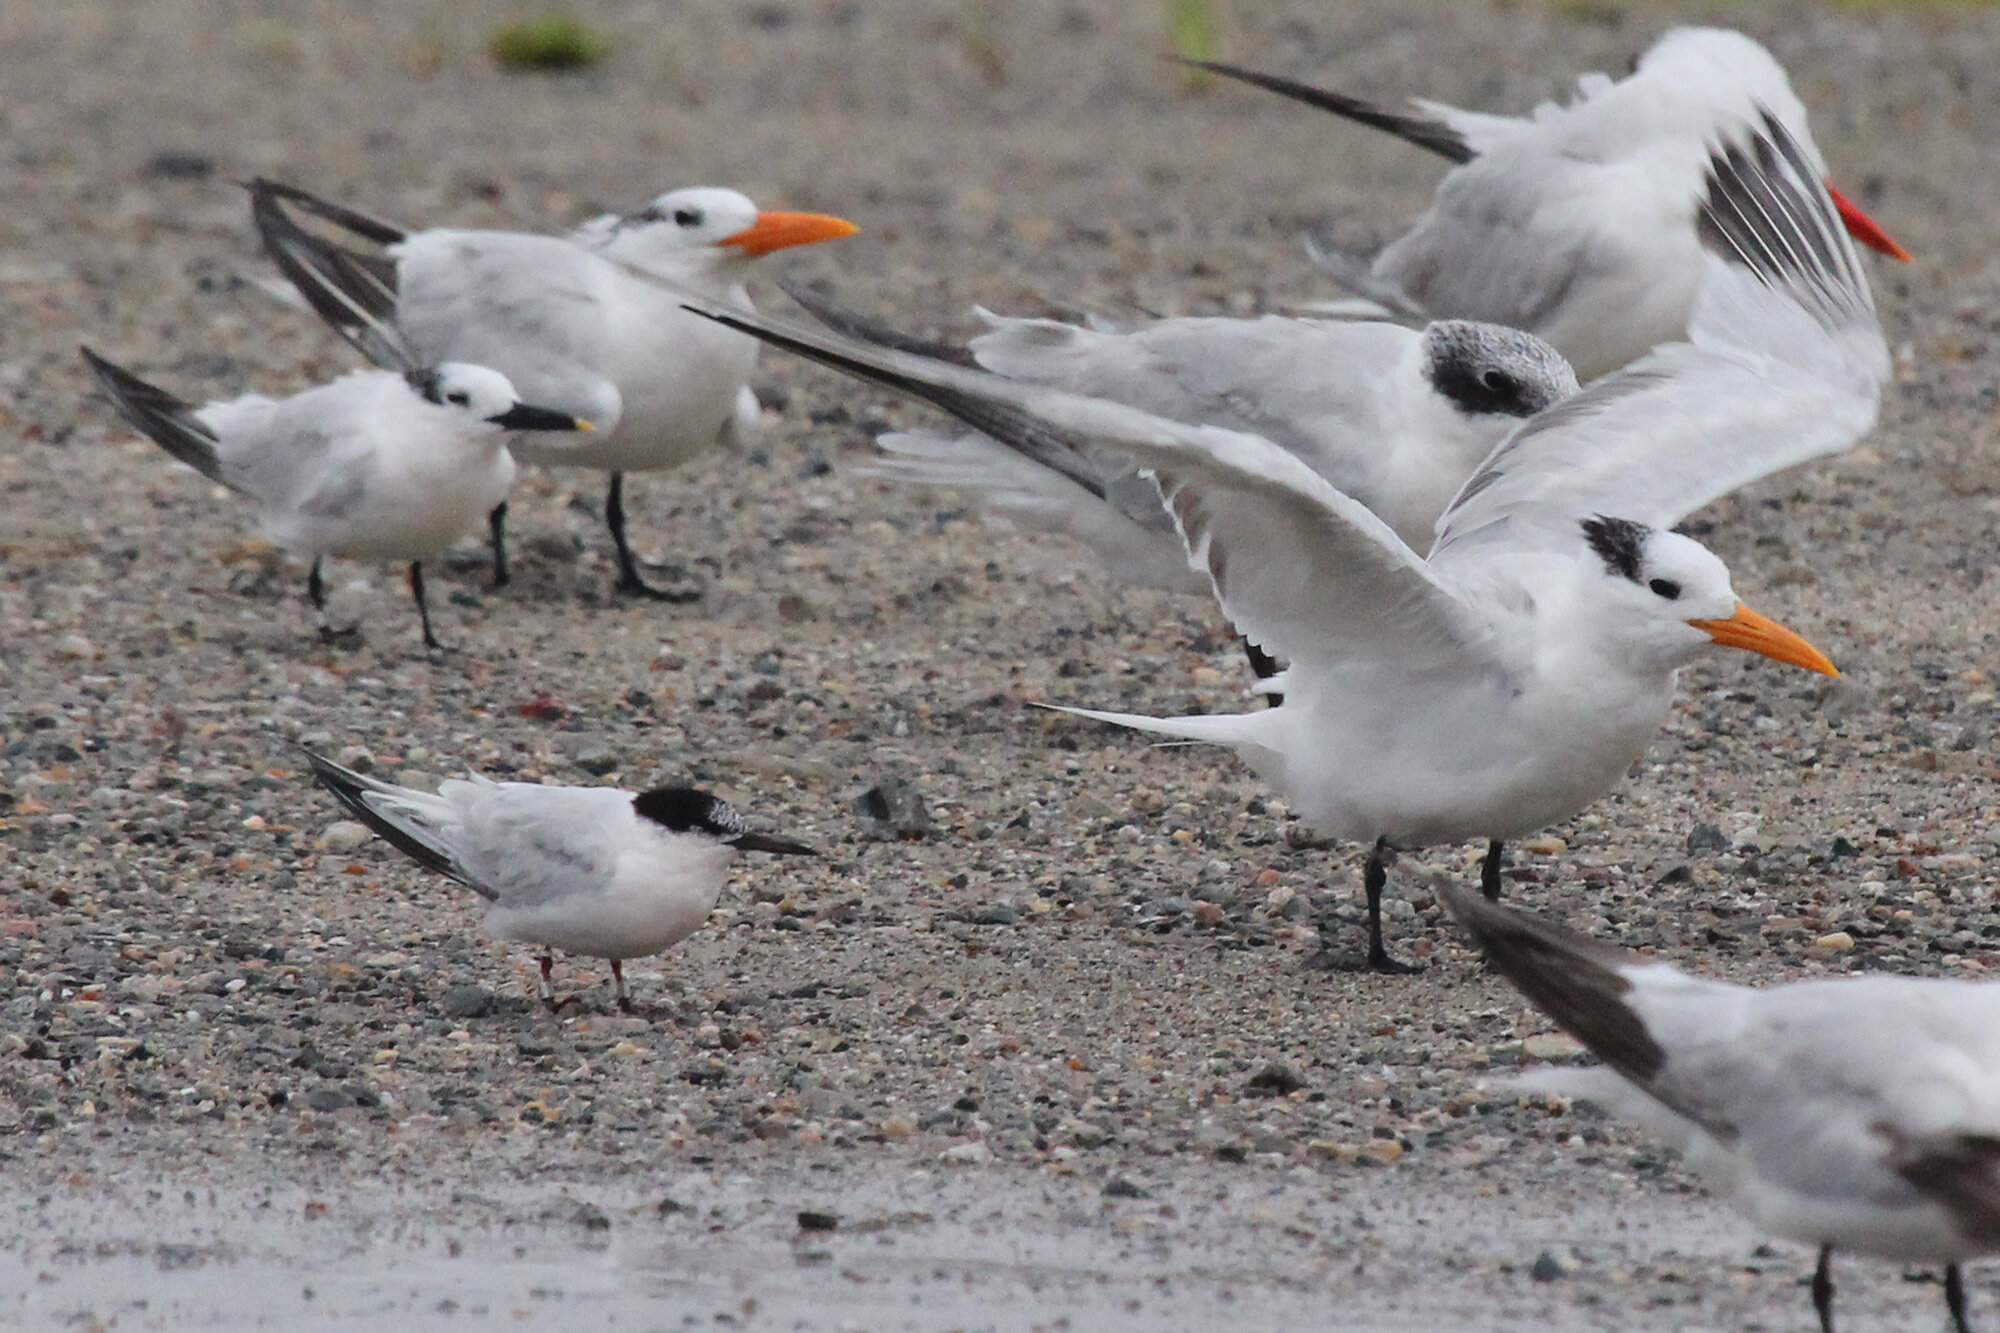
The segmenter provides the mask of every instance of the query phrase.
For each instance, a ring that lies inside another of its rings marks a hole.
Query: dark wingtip
[[[1643,1086],[1653,1080],[1665,1063],[1665,1052],[1649,1032],[1642,1017],[1624,1001],[1633,986],[1621,971],[1635,960],[1624,951],[1558,925],[1491,901],[1456,884],[1443,884],[1438,891],[1443,903],[1473,938],[1482,952],[1532,1003],[1614,1069]]]
[[[1255,86],[1384,131],[1461,165],[1478,155],[1460,132],[1440,120],[1394,112],[1368,101],[1233,64],[1171,55],[1168,60]]]
[[[840,304],[828,294],[810,285],[782,276],[778,281],[779,288],[828,328],[850,338],[969,368],[977,368],[977,362],[968,349],[940,340],[927,339],[901,332],[881,321]]]

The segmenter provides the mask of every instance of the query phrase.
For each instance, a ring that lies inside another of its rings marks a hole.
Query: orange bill
[[[1872,219],[1828,181],[1825,186],[1847,230],[1856,241],[1883,254],[1904,262],[1911,262],[1912,256],[1894,240]]]
[[[842,238],[856,233],[858,229],[854,224],[833,216],[809,213],[767,211],[759,213],[753,225],[722,240],[718,244],[737,247],[749,255],[758,256],[798,245]]]
[[[1830,676],[1839,676],[1839,671],[1826,656],[1797,634],[1739,602],[1734,615],[1726,619],[1699,619],[1686,622],[1709,635],[1716,643],[1757,653],[1778,661]]]

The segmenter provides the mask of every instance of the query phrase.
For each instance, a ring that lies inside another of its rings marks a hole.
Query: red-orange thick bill
[[[1830,676],[1839,676],[1839,671],[1828,658],[1799,635],[1739,602],[1734,615],[1726,619],[1699,619],[1686,622],[1706,633],[1717,643],[1757,653],[1778,661]]]
[[[1911,262],[1912,256],[1872,219],[1828,181],[1825,186],[1844,224],[1852,237],[1861,244],[1900,261]]]
[[[737,247],[749,255],[758,256],[794,246],[841,238],[855,234],[859,230],[854,224],[834,216],[809,213],[767,211],[759,213],[753,225],[722,240],[719,244]]]

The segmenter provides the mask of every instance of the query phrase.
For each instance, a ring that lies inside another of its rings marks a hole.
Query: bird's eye
[[[1480,382],[1483,388],[1496,395],[1514,395],[1518,390],[1518,386],[1511,376],[1495,370],[1487,370],[1480,375]]]
[[[1654,578],[1648,585],[1651,591],[1663,598],[1669,600],[1676,600],[1681,595],[1682,587],[1678,582],[1663,578]]]
[[[469,393],[465,391],[454,391],[446,394],[445,398],[447,402],[460,406],[469,406],[470,398]]]
[[[685,228],[698,227],[702,222],[702,215],[699,210],[690,208],[679,208],[672,214],[675,225]]]

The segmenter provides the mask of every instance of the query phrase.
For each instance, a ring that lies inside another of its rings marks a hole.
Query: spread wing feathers
[[[1803,151],[1776,120],[1768,115],[1747,141],[1719,146],[1711,156],[1701,232],[1710,252],[1685,343],[1668,344],[1525,423],[1495,449],[1440,518],[1433,560],[1461,551],[1474,536],[1524,544],[1573,539],[1575,523],[1599,511],[1666,528],[1723,494],[1784,468],[1849,447],[1873,426],[1890,364],[1864,276],[1837,214]]]
[[[1422,304],[1405,292],[1397,282],[1374,271],[1369,261],[1336,245],[1329,236],[1309,230],[1302,238],[1304,249],[1310,261],[1335,281],[1362,299],[1372,302],[1390,315],[1415,320],[1426,320],[1430,317]]]
[[[453,848],[426,817],[449,816],[450,806],[441,799],[372,779],[342,766],[308,749],[303,751],[318,781],[356,818],[401,851],[424,866],[459,882],[490,900],[496,896],[470,874]]]
[[[776,285],[826,327],[850,338],[966,367],[977,365],[970,349],[940,340],[927,339],[901,332],[874,318],[840,304],[825,292],[790,278],[779,278]]]
[[[87,347],[79,347],[80,354],[121,416],[132,426],[209,479],[241,492],[242,487],[225,475],[225,468],[217,450],[219,438],[195,416],[191,405],[101,357]]]
[[[317,197],[299,188],[264,178],[256,178],[249,184],[254,196],[260,193],[292,203],[337,226],[373,244],[384,247],[400,243],[409,238],[407,230],[396,225],[338,204]]]
[[[1472,936],[1486,958],[1540,1010],[1585,1045],[1632,1086],[1723,1142],[1735,1137],[1736,1130],[1688,1091],[1677,1087],[1668,1067],[1670,1056],[1633,1003],[1634,972],[1665,976],[1701,991],[1736,991],[1719,983],[1699,982],[1566,928],[1492,901],[1459,886],[1444,884],[1438,890],[1451,913]]]
[[[307,207],[323,216],[348,212],[292,188],[259,178],[250,183],[253,220],[268,254],[288,281],[322,319],[373,364],[407,375],[419,371],[421,360],[395,325],[398,295],[395,263],[385,256],[364,254],[341,246],[302,227],[282,206],[280,199],[311,200]],[[393,243],[404,239],[402,231],[374,223],[376,230],[360,233],[372,240],[382,232],[393,233]],[[365,224],[374,222],[355,213]]]
[[[1458,164],[1470,161],[1478,154],[1462,133],[1443,119],[1401,114],[1361,99],[1315,87],[1283,77],[1260,73],[1232,64],[1175,57],[1169,59],[1271,91],[1395,135]]]
[[[1889,359],[1869,287],[1850,235],[1808,154],[1773,113],[1764,110],[1762,133],[1711,156],[1707,193],[1698,213],[1697,230],[1707,250],[1754,274],[1763,285],[1785,293],[1812,321],[1811,327],[1795,320],[1793,362],[1821,348],[1825,335],[1831,334],[1840,355],[1884,382],[1890,373]],[[1717,307],[1702,322],[1711,341],[1730,341],[1749,350],[1761,350],[1760,329],[1737,311]]]
[[[1191,564],[1206,573],[1225,614],[1246,638],[1280,659],[1337,658],[1349,647],[1379,657],[1385,644],[1414,672],[1436,665],[1475,666],[1489,659],[1487,630],[1475,616],[1379,518],[1275,446],[1255,437],[1199,427],[1183,442],[1137,455],[1152,472],[1187,547]]]
[[[1468,607],[1381,520],[1277,445],[1252,435],[1170,421],[1114,402],[1056,391],[792,326],[688,294],[685,308],[849,374],[925,399],[989,435],[1055,438],[1068,448],[1087,442],[1116,450],[1155,475],[1197,564],[1215,584],[1226,614],[1251,638],[1279,657],[1324,657],[1344,644],[1379,652],[1378,640],[1390,640],[1415,670],[1432,663],[1475,669],[1491,661],[1490,625]]]

